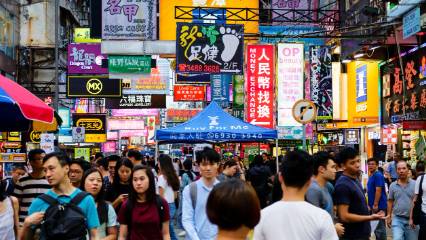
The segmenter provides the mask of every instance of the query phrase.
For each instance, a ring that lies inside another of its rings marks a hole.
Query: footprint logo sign
[[[236,30],[229,27],[220,27],[220,32],[223,36],[222,37],[222,41],[224,45],[224,49],[221,55],[221,59],[225,62],[229,62],[230,61],[234,58],[235,54],[237,51],[240,44],[240,41],[241,37],[236,31]]]

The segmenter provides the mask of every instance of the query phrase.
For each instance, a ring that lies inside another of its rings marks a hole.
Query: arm
[[[19,235],[19,239],[22,240],[32,240],[34,237],[34,231],[32,228],[33,225],[39,225],[43,219],[44,217],[44,213],[42,212],[36,212],[26,217],[21,230],[21,234]]]
[[[108,235],[104,238],[101,240],[116,240],[117,238],[117,232],[118,234],[117,227],[115,226],[111,226],[113,227],[107,227],[107,231]]]
[[[195,226],[195,222],[194,215],[195,217],[195,212],[193,208],[192,203],[190,196],[190,185],[189,185],[187,186],[186,186],[183,192],[182,211],[182,223],[185,230],[189,239],[196,240],[200,240],[196,231]]]
[[[349,213],[349,205],[343,204],[337,206],[338,210],[338,214],[340,219],[344,222],[348,223],[363,222],[373,220],[372,215],[370,216],[369,214],[368,216],[364,215],[359,215],[351,213]]]
[[[163,222],[162,225],[162,230],[163,240],[170,240],[169,224],[169,221],[165,221],[167,222]]]
[[[389,228],[391,227],[392,219],[393,204],[394,200],[393,199],[389,199],[387,203],[388,203],[387,206],[387,217],[386,222]]]
[[[164,198],[164,188],[163,187],[159,187],[158,189],[159,191],[159,195]]]
[[[125,240],[127,239],[128,231],[128,226],[126,225],[120,224],[119,236],[118,240]]]
[[[10,197],[12,201],[13,206],[12,204],[14,215],[13,213],[14,221],[14,229],[15,235],[18,239],[19,237],[18,227],[19,225],[19,204],[18,199],[14,197]]]
[[[90,239],[93,240],[97,240],[99,239],[97,233],[97,228],[92,228],[94,229],[90,229]]]
[[[378,206],[381,196],[382,191],[382,187],[376,187],[375,193],[375,197],[373,206],[373,210],[378,210]]]
[[[414,198],[413,199],[412,205],[410,211],[409,225],[410,225],[414,230],[415,226],[413,222],[413,213],[415,202],[417,201],[418,195],[419,194],[415,194]]]

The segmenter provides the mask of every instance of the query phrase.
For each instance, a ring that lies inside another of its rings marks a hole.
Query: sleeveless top
[[[4,211],[0,213],[0,240],[8,240],[15,239],[14,224],[14,211],[11,199],[8,197],[3,200],[3,202],[5,205],[5,209]]]

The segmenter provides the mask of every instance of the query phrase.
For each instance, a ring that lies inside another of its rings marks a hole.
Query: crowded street
[[[0,0],[0,240],[426,240],[426,0]]]

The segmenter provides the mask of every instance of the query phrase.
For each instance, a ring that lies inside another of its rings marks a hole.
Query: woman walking
[[[110,201],[116,212],[119,212],[121,205],[128,197],[131,187],[131,182],[130,178],[133,167],[132,163],[128,158],[123,158],[116,163],[115,170],[114,179],[112,184],[107,191],[107,195],[106,200]]]
[[[5,186],[4,181],[0,181],[0,240],[10,240],[17,239],[18,235],[17,233],[18,223],[18,213],[19,205],[18,200],[14,197],[6,195]]]

